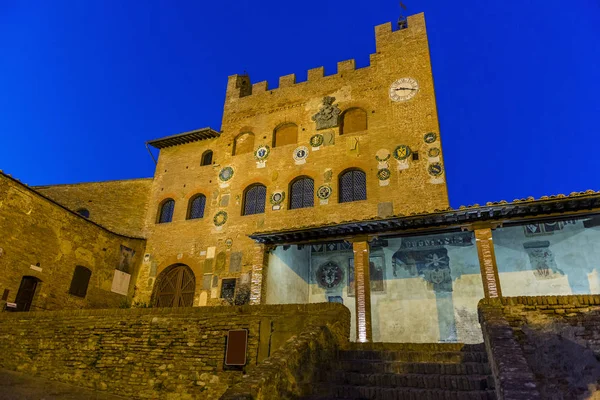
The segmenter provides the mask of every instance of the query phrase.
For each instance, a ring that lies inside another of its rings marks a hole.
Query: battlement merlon
[[[375,64],[379,52],[385,52],[386,47],[395,47],[402,46],[405,41],[415,37],[426,35],[426,33],[424,13],[420,13],[407,17],[407,28],[399,30],[392,30],[392,23],[390,22],[375,26],[376,54],[371,54],[369,67]],[[269,90],[267,81],[251,84],[250,78],[247,74],[239,75],[235,74],[228,77],[228,81],[226,97],[226,102],[255,94],[259,94]],[[356,67],[354,59],[342,61],[337,63],[337,72],[335,75],[350,71],[354,71]],[[308,82],[315,81],[326,76],[323,66],[308,70],[307,77]],[[289,74],[279,78],[279,88],[293,87],[296,83],[296,78],[295,74]]]

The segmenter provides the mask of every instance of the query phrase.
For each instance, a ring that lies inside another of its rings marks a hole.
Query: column
[[[252,260],[251,283],[250,304],[254,305],[263,304],[266,300],[266,277],[268,262],[268,247],[263,244],[255,244],[253,251]]]
[[[353,241],[354,265],[355,304],[356,316],[356,337],[358,342],[372,342],[371,311],[370,282],[369,269],[369,242],[365,239],[358,241]]]
[[[483,228],[481,229],[474,229],[475,238],[476,240],[480,266],[483,283],[485,298],[493,298],[502,297],[500,283],[494,250],[491,228]]]

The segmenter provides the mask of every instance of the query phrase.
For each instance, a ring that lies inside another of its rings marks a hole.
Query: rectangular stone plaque
[[[241,270],[242,261],[243,253],[241,252],[232,252],[230,256],[230,260],[229,271],[231,273],[240,272]]]
[[[202,290],[210,290],[211,286],[212,276],[211,274],[205,274],[203,277],[203,281]]]
[[[378,217],[384,218],[393,215],[393,203],[391,202],[381,202],[383,203],[378,203]]]
[[[212,258],[204,260],[204,264],[203,273],[207,274],[211,274],[213,271],[213,260]]]
[[[114,275],[112,283],[111,291],[123,295],[127,295],[131,276],[130,274],[123,272],[117,269],[114,270]]]

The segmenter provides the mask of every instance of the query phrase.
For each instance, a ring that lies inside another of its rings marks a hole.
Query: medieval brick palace
[[[354,60],[339,61],[336,74],[325,76],[323,67],[311,69],[306,82],[296,82],[295,74],[280,77],[277,89],[269,89],[266,82],[252,83],[248,75],[229,76],[221,129],[203,128],[146,142],[160,151],[154,178],[30,187],[6,174],[0,174],[0,307],[7,312],[130,307],[199,307],[219,305],[341,303],[351,311],[351,340],[361,342],[482,342],[476,306],[481,298],[600,293],[600,245],[600,195],[593,191],[451,209],[449,205],[444,169],[443,136],[439,126],[424,15],[409,16],[407,26],[393,31],[391,23],[375,27],[376,50],[367,67],[356,69]]]

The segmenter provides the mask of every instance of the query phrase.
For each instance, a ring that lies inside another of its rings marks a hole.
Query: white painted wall
[[[308,282],[310,258],[310,251],[309,247],[304,247],[300,250],[295,246],[290,246],[287,250],[283,250],[283,246],[278,246],[269,256],[268,261],[266,289],[266,304],[305,304],[309,302],[309,291]]]
[[[497,229],[493,231],[493,237],[501,287],[503,296],[563,295],[576,294],[600,294],[599,270],[600,266],[600,227],[584,228],[584,221],[590,218],[582,218],[563,224],[562,228],[551,233],[532,236],[526,236],[524,226],[516,226]],[[523,244],[545,241],[549,243],[548,249],[551,253],[556,268],[545,275],[539,274]]]

